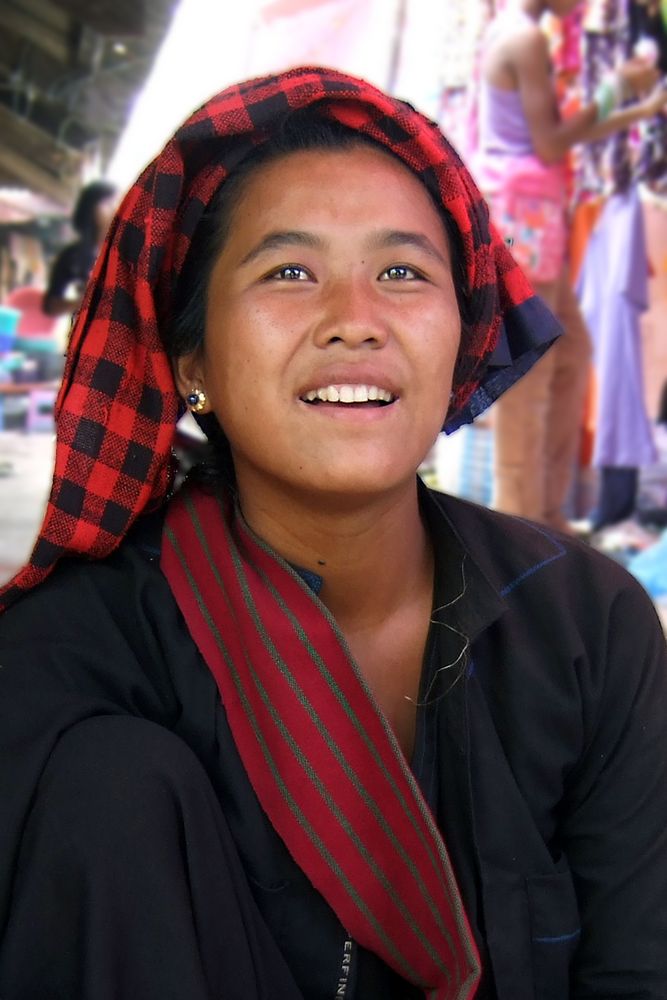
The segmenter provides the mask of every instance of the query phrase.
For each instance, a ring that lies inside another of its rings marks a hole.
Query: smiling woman
[[[478,414],[530,367],[559,333],[496,233],[466,168],[435,126],[406,105],[336,71],[303,69],[239,85],[215,97],[186,122],[126,196],[113,223],[73,332],[58,412],[56,469],[49,507],[29,565],[2,591],[7,610],[0,621],[0,993],[4,1000],[129,997],[246,1000],[414,1000],[561,1000],[568,996],[662,997],[667,976],[667,819],[664,732],[667,704],[664,638],[648,598],[622,569],[568,538],[424,489],[415,472],[443,424],[449,431]],[[170,447],[185,403],[211,440],[211,460],[172,492]]]
[[[199,347],[176,360],[177,383],[184,396],[192,385],[205,386],[207,401],[201,412],[213,412],[230,443],[239,498],[247,520],[268,542],[278,542],[256,509],[285,510],[278,523],[291,560],[301,564],[305,556],[303,526],[315,494],[321,494],[318,509],[348,507],[356,494],[369,514],[374,502],[395,490],[414,495],[415,471],[445,422],[460,337],[460,323],[446,231],[427,191],[406,166],[385,151],[359,144],[342,150],[310,150],[286,153],[254,169],[237,195],[231,226],[210,272],[204,337]],[[369,385],[375,401],[362,400],[359,392]]]

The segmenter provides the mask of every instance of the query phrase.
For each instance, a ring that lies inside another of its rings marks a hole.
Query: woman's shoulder
[[[159,604],[168,588],[159,568],[162,511],[140,519],[119,548],[104,559],[95,560],[72,557],[61,560],[46,580],[7,609],[0,617],[0,641],[12,636],[17,640],[21,636],[33,640],[44,633],[59,634],[75,630],[81,634],[94,633],[97,628],[101,629],[109,618],[131,622],[140,607],[148,612]]]
[[[619,689],[631,692],[651,680],[664,699],[667,680],[667,643],[655,606],[644,588],[621,564],[582,541],[521,518],[510,516],[450,496],[434,494],[435,502],[446,517],[475,568],[467,571],[466,580],[487,580],[495,593],[494,615],[485,628],[495,675],[507,671],[522,678],[523,685],[531,675],[537,687],[536,704],[540,704],[539,691],[547,676],[574,687],[581,685],[596,698]],[[498,649],[511,650],[511,656],[502,657]]]
[[[500,89],[515,92],[518,88],[518,81],[527,68],[537,63],[541,65],[548,56],[548,44],[544,34],[536,23],[527,17],[509,14],[501,16],[489,26],[483,40],[481,55],[483,73],[487,83]]]
[[[64,559],[45,581],[14,604],[0,618],[0,700],[32,704],[33,693],[40,692],[54,704],[104,701],[108,705],[164,722],[177,712],[183,677],[198,661],[198,655],[159,564],[160,517],[140,522],[116,551],[103,560]]]
[[[638,581],[620,564],[582,540],[528,520],[502,513],[457,497],[433,492],[432,496],[436,504],[445,515],[466,549],[498,592],[508,598],[513,594],[522,599],[528,592],[538,595],[535,599],[544,599],[553,592],[555,604],[568,605],[572,603],[582,606],[597,602],[598,607],[612,603],[620,594],[630,594],[633,600],[653,608],[650,599]]]

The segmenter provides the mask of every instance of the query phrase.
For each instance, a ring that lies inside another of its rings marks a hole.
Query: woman
[[[451,429],[482,410],[540,355],[558,331],[496,234],[466,169],[436,127],[406,105],[336,71],[301,69],[231,88],[194,113],[130,191],[114,221],[75,328],[59,411],[56,471],[49,509],[30,564],[5,591],[0,679],[3,876],[0,994],[4,997],[350,998],[558,997],[594,995],[659,996],[665,983],[664,641],[647,597],[622,569],[576,543],[420,487],[415,472],[443,422]],[[214,444],[214,465],[169,497],[169,449],[178,408],[175,384]]]
[[[72,226],[78,238],[63,248],[53,263],[43,301],[43,310],[49,317],[73,313],[80,305],[82,294],[116,206],[116,188],[108,181],[98,180],[89,183],[80,192],[72,216]]]
[[[494,223],[513,244],[513,252],[537,291],[559,318],[565,332],[555,349],[495,408],[495,507],[506,512],[530,518],[566,532],[570,529],[563,510],[569,493],[578,447],[591,348],[588,333],[570,284],[567,269],[567,203],[566,154],[575,145],[604,138],[656,114],[667,103],[667,89],[654,89],[660,75],[652,62],[634,57],[600,83],[593,101],[565,119],[559,115],[548,41],[539,23],[546,12],[563,18],[581,5],[581,0],[511,0],[506,9],[490,24],[482,44],[479,98],[477,177],[489,201]],[[626,105],[626,101],[639,95],[643,98]]]

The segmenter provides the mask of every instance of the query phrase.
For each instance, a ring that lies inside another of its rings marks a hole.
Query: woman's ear
[[[203,367],[200,349],[196,350],[187,354],[174,358],[173,365],[174,378],[178,392],[185,400],[187,405],[198,413],[209,412],[211,408],[206,396],[206,388],[203,373]]]

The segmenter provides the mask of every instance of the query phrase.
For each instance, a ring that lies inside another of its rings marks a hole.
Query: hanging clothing
[[[592,337],[597,388],[596,438],[593,459],[593,465],[638,468],[656,461],[651,425],[645,407],[640,316],[648,307],[648,266],[642,205],[637,189],[633,187],[624,194],[617,194],[609,198],[590,237],[579,277],[578,292],[583,312]]]

